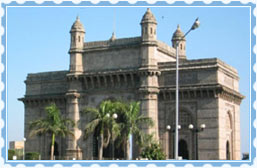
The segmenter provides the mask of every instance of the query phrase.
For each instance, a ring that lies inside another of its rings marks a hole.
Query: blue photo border
[[[186,4],[185,2],[181,1],[170,4],[163,1],[159,1],[153,4],[149,4],[146,2],[142,1],[131,4],[124,1],[113,4],[107,1],[94,4],[90,2],[86,2],[84,1],[78,4],[74,4],[73,2],[67,1],[57,4],[48,1],[40,4],[38,4],[32,1],[29,1],[22,4],[16,2],[12,2],[8,4],[1,3],[1,7],[4,9],[4,15],[2,16],[2,20],[1,25],[4,29],[4,33],[2,36],[1,42],[5,49],[3,53],[1,58],[1,62],[4,66],[4,70],[1,76],[1,80],[6,87],[7,82],[6,79],[7,72],[5,67],[7,59],[6,44],[6,8],[9,6],[150,6],[148,7],[155,6],[249,6],[251,11],[251,78],[250,99],[251,121],[250,119],[251,124],[250,133],[251,137],[250,142],[250,151],[249,160],[226,161],[220,160],[216,160],[186,161],[182,160],[182,161],[177,160],[175,161],[170,160],[154,161],[146,161],[141,160],[135,161],[136,160],[128,161],[112,161],[84,160],[70,161],[66,160],[58,161],[32,161],[8,160],[7,153],[7,135],[6,128],[7,123],[6,118],[7,110],[6,103],[7,93],[5,86],[1,94],[1,99],[4,103],[4,107],[1,112],[1,119],[4,121],[2,127],[0,122],[1,133],[1,137],[4,141],[0,140],[0,144],[4,142],[1,147],[0,166],[2,161],[4,165],[8,164],[11,166],[15,167],[20,164],[24,164],[25,166],[32,167],[36,166],[37,164],[41,164],[48,167],[51,167],[57,164],[61,165],[64,167],[70,167],[76,164],[87,167],[91,166],[96,164],[100,166],[109,167],[114,164],[118,165],[120,167],[125,167],[133,165],[139,167],[145,167],[150,165],[154,165],[157,167],[183,167],[189,164],[197,167],[211,165],[211,166],[220,167],[227,164],[233,167],[238,167],[243,165],[241,164],[246,164],[251,166],[254,165],[254,161],[256,158],[256,149],[253,144],[256,137],[256,129],[253,124],[256,118],[256,112],[254,108],[254,104],[256,96],[256,92],[253,88],[256,78],[255,70],[254,72],[253,68],[256,62],[256,55],[253,49],[256,44],[256,37],[254,34],[254,29],[256,25],[256,18],[254,14],[254,10],[257,5],[253,3],[249,3],[243,4],[240,2],[231,2],[227,4],[223,4],[222,2],[213,2],[208,4],[198,1],[191,4]]]

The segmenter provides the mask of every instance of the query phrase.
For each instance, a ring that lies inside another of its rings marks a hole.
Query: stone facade
[[[173,150],[174,132],[165,130],[168,124],[174,129],[175,115],[175,84],[176,50],[173,46],[180,37],[184,39],[179,47],[180,69],[180,89],[179,93],[180,99],[179,123],[181,127],[179,132],[180,154],[186,159],[195,159],[198,150],[198,159],[202,160],[231,159],[240,159],[240,104],[243,97],[239,92],[238,85],[239,78],[237,70],[218,59],[209,59],[187,60],[186,55],[186,41],[179,27],[175,32],[172,39],[173,45],[170,46],[158,40],[156,32],[157,22],[149,8],[144,15],[141,22],[141,37],[116,39],[114,35],[109,41],[84,42],[86,38],[85,30],[78,17],[71,28],[70,63],[70,68],[66,71],[51,72],[28,74],[26,81],[26,96],[20,99],[25,104],[25,122],[26,152],[39,152],[43,159],[49,159],[51,138],[47,135],[41,136],[29,137],[29,122],[45,116],[44,108],[54,101],[64,116],[72,119],[76,122],[76,126],[73,130],[75,138],[56,138],[56,155],[61,159],[94,159],[95,140],[93,135],[87,139],[83,139],[83,128],[91,120],[80,115],[80,111],[87,106],[97,107],[103,100],[116,98],[126,101],[141,101],[141,113],[152,118],[155,124],[152,128],[142,128],[145,132],[154,134],[155,138],[159,141],[168,158],[174,158]],[[197,134],[188,129],[189,124],[199,127],[203,123],[207,126],[204,131]],[[138,157],[135,145],[133,157]]]

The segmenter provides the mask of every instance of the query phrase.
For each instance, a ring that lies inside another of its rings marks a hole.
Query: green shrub
[[[155,143],[152,143],[151,145],[144,148],[140,155],[143,158],[147,158],[149,160],[164,160],[166,156],[165,155],[161,149],[159,144]]]
[[[15,150],[9,149],[8,152],[8,160],[13,160],[13,156],[15,155]]]
[[[39,156],[40,154],[36,152],[29,152],[25,154],[25,160],[39,160]]]

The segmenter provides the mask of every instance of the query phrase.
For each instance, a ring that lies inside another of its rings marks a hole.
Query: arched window
[[[226,128],[228,131],[232,129],[232,124],[231,117],[229,112],[227,112],[226,119]]]
[[[183,45],[181,43],[180,45],[180,49],[182,50],[183,49]]]
[[[186,141],[182,139],[180,140],[179,141],[179,149],[178,147],[179,150],[178,152],[180,157],[181,155],[183,159],[187,159],[188,161],[189,157],[188,146]]]
[[[80,36],[78,36],[78,42],[80,42]]]
[[[153,34],[153,30],[154,29],[150,28],[151,32],[151,34]]]
[[[228,140],[226,143],[226,160],[230,160],[230,145]]]

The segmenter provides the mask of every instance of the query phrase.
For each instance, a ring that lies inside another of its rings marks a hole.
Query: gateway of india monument
[[[148,8],[141,21],[141,36],[136,37],[116,39],[114,34],[110,39],[103,41],[86,42],[86,31],[78,17],[71,28],[70,33],[71,38],[69,51],[70,59],[69,70],[28,74],[25,81],[26,87],[26,92],[24,97],[20,99],[25,105],[25,135],[26,139],[25,152],[39,152],[42,159],[50,159],[51,135],[45,135],[30,137],[29,122],[45,117],[45,107],[54,102],[60,110],[62,115],[75,121],[76,127],[72,129],[75,136],[74,138],[68,136],[65,138],[57,137],[55,144],[55,157],[61,159],[73,159],[82,160],[97,159],[97,138],[93,135],[86,139],[83,138],[83,129],[90,120],[79,112],[86,107],[96,107],[104,100],[113,99],[126,101],[141,101],[141,113],[153,119],[154,127],[146,128],[146,132],[153,133],[168,159],[174,158],[175,99],[176,77],[176,41],[181,40],[178,51],[179,55],[179,126],[179,155],[186,159],[213,160],[241,160],[240,145],[240,104],[244,96],[239,93],[239,77],[236,69],[216,58],[188,60],[186,54],[186,38],[178,25],[172,37],[172,45],[163,43],[157,39],[157,22],[152,12]],[[137,147],[133,142],[133,160],[138,157]],[[205,125],[204,131],[199,131],[204,123]],[[108,155],[108,151],[104,151],[104,155]],[[169,124],[171,130],[166,130]],[[188,128],[191,123],[191,129]]]

